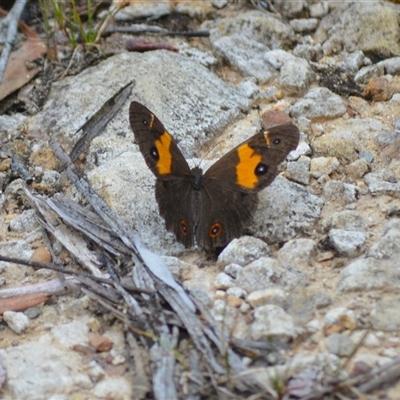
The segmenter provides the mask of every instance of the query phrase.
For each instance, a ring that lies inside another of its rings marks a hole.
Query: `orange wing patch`
[[[155,115],[153,114],[151,114],[151,120],[149,124],[149,128],[152,129],[154,124],[155,119]]]
[[[267,129],[265,132],[264,130],[264,134],[263,132],[265,140],[268,147],[271,147],[272,144],[269,131]]]
[[[167,175],[171,173],[172,163],[172,155],[170,151],[170,148],[172,140],[171,136],[165,131],[155,143],[159,158],[156,165],[159,175]]]
[[[247,144],[243,144],[237,150],[239,158],[239,162],[236,167],[237,184],[247,189],[254,189],[258,183],[259,179],[255,173],[256,167],[260,163],[262,158],[260,154],[258,154]]]

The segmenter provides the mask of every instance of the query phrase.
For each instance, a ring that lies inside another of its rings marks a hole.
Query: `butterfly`
[[[249,225],[258,203],[257,193],[270,184],[278,174],[278,165],[285,160],[288,153],[297,147],[299,140],[299,129],[293,124],[286,124],[262,130],[227,153],[210,167],[205,173],[197,166],[191,169],[173,137],[168,132],[160,121],[149,109],[139,102],[134,101],[130,104],[129,115],[130,124],[137,143],[147,165],[156,177],[155,194],[160,214],[164,218],[167,229],[175,234],[177,241],[190,248],[196,244],[207,250],[224,247],[234,238],[240,237],[245,228]]]

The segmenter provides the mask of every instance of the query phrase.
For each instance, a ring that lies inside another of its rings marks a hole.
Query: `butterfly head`
[[[198,167],[194,167],[191,171],[192,175],[192,186],[193,190],[201,190],[204,184],[204,177],[202,169]]]

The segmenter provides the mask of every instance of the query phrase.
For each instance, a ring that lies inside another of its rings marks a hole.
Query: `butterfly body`
[[[190,248],[196,244],[208,250],[224,246],[235,237],[239,237],[250,222],[258,203],[257,193],[271,183],[278,173],[277,167],[286,157],[289,152],[297,147],[299,136],[298,128],[290,124],[272,128],[267,131],[261,131],[229,152],[209,168],[205,173],[198,166],[191,169],[174,140],[154,114],[143,105],[133,101],[130,106],[130,123],[136,140],[148,166],[157,178],[155,186],[156,197],[161,215],[165,221],[167,230],[174,232],[178,241]]]

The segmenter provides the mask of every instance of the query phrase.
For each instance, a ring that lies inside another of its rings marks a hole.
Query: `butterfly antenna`
[[[206,157],[218,146],[222,143],[223,143],[223,140],[216,142],[211,148],[209,148],[200,160],[198,167],[200,167],[202,162],[209,157]]]

